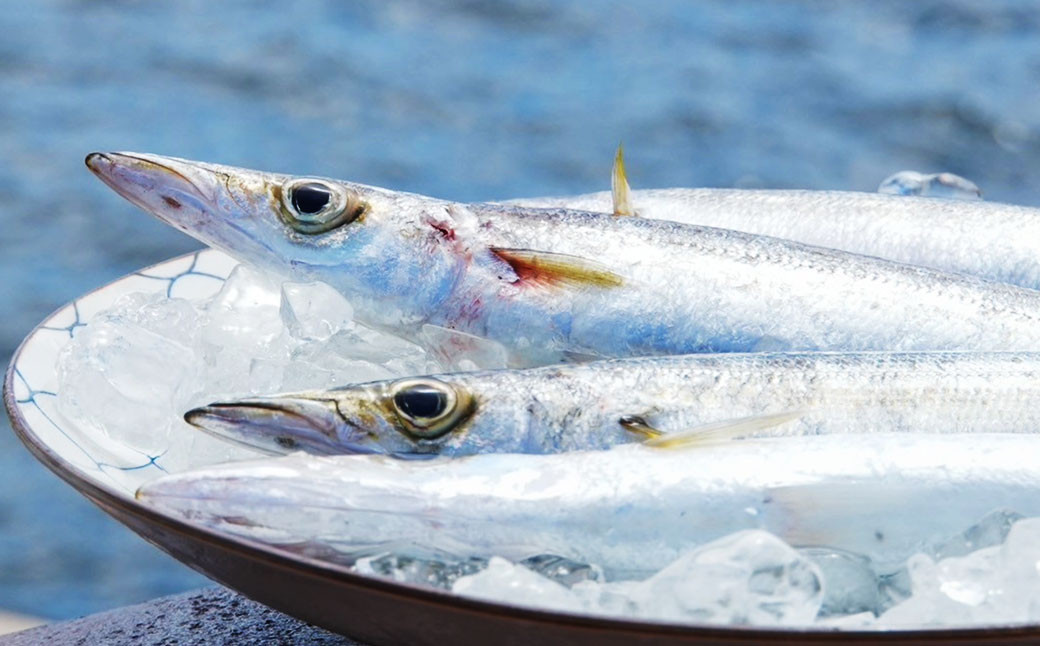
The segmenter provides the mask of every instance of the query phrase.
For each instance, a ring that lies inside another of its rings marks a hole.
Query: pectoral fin
[[[592,286],[601,287],[616,287],[623,284],[623,278],[600,264],[578,256],[525,249],[515,249],[492,247],[491,252],[510,266],[521,281],[552,285]]]
[[[619,142],[613,166],[611,183],[613,207],[613,212],[615,216],[634,216],[636,214],[630,203],[630,188],[627,179],[624,163],[623,150],[623,146]]]
[[[651,440],[659,438],[665,435],[663,432],[649,424],[646,419],[640,416],[630,415],[632,416],[625,416],[619,419],[619,424],[628,432],[642,436],[647,442]]]
[[[570,363],[587,363],[593,361],[602,360],[608,357],[601,355],[569,350],[563,350],[561,353],[565,362]]]
[[[645,446],[667,449],[704,445],[723,442],[752,434],[758,431],[779,426],[787,422],[797,419],[805,414],[804,409],[771,414],[765,414],[706,423],[689,430],[676,433],[664,433],[648,424],[643,418],[632,416],[623,417],[620,421],[621,425],[631,432],[639,433],[647,438],[643,442]]]

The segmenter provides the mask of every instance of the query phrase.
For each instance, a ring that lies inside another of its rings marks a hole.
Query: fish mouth
[[[212,247],[219,249],[243,262],[285,273],[286,257],[291,255],[295,247],[276,250],[277,240],[285,236],[280,220],[268,222],[271,195],[269,183],[280,182],[279,177],[257,171],[144,153],[120,152],[94,152],[86,156],[85,164],[99,179],[122,197],[156,218]]]
[[[128,201],[174,226],[183,229],[182,221],[191,214],[201,214],[210,210],[216,202],[217,192],[221,186],[220,179],[213,170],[192,161],[141,153],[121,152],[93,152],[86,156],[85,164],[100,180]]]
[[[185,160],[138,153],[118,152],[101,153],[94,152],[87,155],[85,159],[86,166],[107,185],[129,200],[137,193],[128,189],[125,179],[128,173],[134,173],[139,178],[154,178],[151,188],[158,188],[172,180],[178,184],[181,189],[205,200],[212,199],[212,195],[203,189],[189,177],[186,171],[197,166]],[[159,179],[166,177],[166,183]]]
[[[344,424],[338,413],[335,402],[331,400],[296,397],[276,397],[213,403],[190,410],[183,416],[186,422],[212,435],[273,454],[283,454],[299,450],[324,455],[374,453],[373,449],[340,437],[340,431]]]

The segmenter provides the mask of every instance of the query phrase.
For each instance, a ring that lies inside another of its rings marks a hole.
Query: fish
[[[301,450],[317,454],[384,453],[400,457],[468,455],[495,452],[539,454],[608,448],[620,444],[641,442],[661,448],[723,442],[742,437],[819,434],[1040,432],[1040,353],[872,352],[864,353],[736,353],[618,359],[526,369],[462,372],[370,382],[338,388],[213,402],[185,413],[186,422],[219,437],[275,454]]]
[[[319,544],[343,554],[393,547],[394,553],[434,550],[463,557],[499,556],[514,560],[547,553],[598,566],[616,575],[658,570],[698,545],[746,529],[770,531],[795,547],[829,547],[867,556],[879,573],[899,568],[912,553],[946,541],[994,512],[1040,515],[1040,462],[1028,458],[1040,452],[1040,437],[1028,434],[885,434],[880,435],[762,438],[679,451],[659,451],[637,444],[606,450],[543,455],[489,454],[408,462],[380,455],[314,456],[305,453],[200,468],[147,481],[136,493],[137,499],[159,511],[221,532],[278,545]]]
[[[169,224],[246,263],[299,282],[326,282],[349,298],[360,323],[409,335],[428,323],[499,341],[509,350],[512,367],[543,365],[576,356],[603,358],[694,353],[781,350],[1040,350],[1040,292],[757,235],[666,221],[562,209],[535,209],[512,205],[464,204],[325,178],[289,176],[138,153],[92,153],[86,165],[120,195]]]
[[[776,237],[948,272],[959,273],[1032,289],[1040,289],[1040,208],[991,202],[847,191],[693,188],[629,189],[620,147],[612,175],[612,190],[572,196],[515,199],[504,203],[533,208],[557,208],[629,215],[733,230]]]

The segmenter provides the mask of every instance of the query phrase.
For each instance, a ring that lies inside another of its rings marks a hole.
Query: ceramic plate
[[[245,595],[314,624],[375,645],[422,644],[536,644],[540,643],[651,644],[746,644],[766,642],[831,643],[1036,643],[1040,638],[1040,627],[943,631],[869,632],[837,632],[679,626],[588,617],[526,609],[456,597],[444,592],[360,576],[343,567],[195,526],[137,503],[132,495],[140,484],[167,471],[162,456],[139,452],[67,422],[58,411],[56,361],[61,350],[96,313],[112,305],[119,297],[132,292],[164,293],[176,297],[203,298],[217,291],[236,263],[219,252],[208,250],[166,262],[130,275],[88,294],[54,313],[27,337],[12,359],[4,383],[4,401],[16,432],[32,453],[54,472],[119,521],[187,565]]]

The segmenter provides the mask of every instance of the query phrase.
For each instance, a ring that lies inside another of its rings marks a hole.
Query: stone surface
[[[216,587],[193,592],[167,597],[70,621],[39,627],[0,637],[0,646],[27,646],[40,644],[98,646],[116,645],[159,646],[187,645],[204,646],[251,644],[309,646],[362,646],[357,642],[310,625],[222,588]]]

